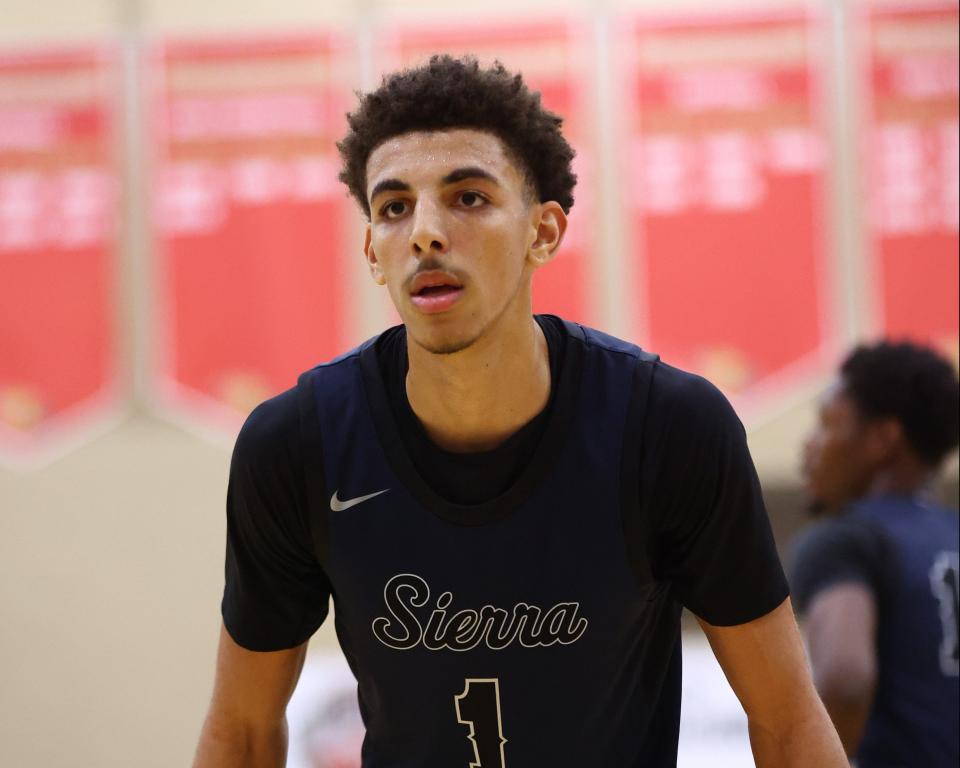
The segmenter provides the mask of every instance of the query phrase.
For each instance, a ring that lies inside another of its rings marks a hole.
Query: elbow
[[[875,666],[868,659],[858,658],[854,659],[839,659],[833,663],[826,665],[814,670],[814,682],[820,696],[829,709],[831,704],[847,707],[852,705],[862,707],[868,705],[872,698],[876,687],[877,675]]]

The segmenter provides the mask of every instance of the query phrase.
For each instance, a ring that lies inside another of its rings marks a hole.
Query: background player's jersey
[[[682,603],[713,624],[735,624],[757,619],[784,601],[786,589],[741,425],[724,397],[705,380],[654,361],[634,346],[556,318],[537,317],[547,334],[552,360],[558,343],[565,344],[539,441],[504,491],[478,503],[456,504],[437,493],[424,465],[415,466],[387,395],[382,369],[398,328],[301,377],[300,387],[258,407],[240,433],[231,466],[224,622],[236,643],[259,652],[292,647],[305,641],[326,616],[329,596],[335,601],[337,636],[359,684],[359,699],[367,733],[362,755],[365,768],[453,768],[513,766],[667,767],[676,763],[680,692],[679,617]]]
[[[927,768],[956,768],[960,759],[958,740],[960,693],[958,686],[958,517],[955,511],[935,506],[907,496],[883,496],[860,501],[841,517],[825,521],[808,531],[797,545],[792,585],[798,610],[804,612],[817,593],[834,584],[853,581],[867,584],[875,596],[878,611],[877,644],[878,682],[874,702],[857,758],[860,768],[911,766]]]

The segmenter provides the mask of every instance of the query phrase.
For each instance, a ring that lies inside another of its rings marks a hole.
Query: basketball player
[[[808,639],[815,681],[846,749],[860,768],[883,766],[954,768],[960,763],[958,744],[958,530],[957,512],[934,504],[926,495],[945,458],[958,445],[958,380],[950,364],[928,349],[906,343],[881,343],[856,349],[842,365],[839,378],[822,401],[819,423],[806,444],[805,467],[809,492],[821,520],[803,535],[796,548],[792,584]]]
[[[468,60],[437,57],[423,67],[390,76],[350,114],[341,176],[369,219],[363,248],[372,278],[387,289],[405,324],[302,376],[297,387],[259,406],[244,426],[234,451],[228,496],[228,543],[222,632],[214,696],[199,748],[196,766],[281,766],[285,747],[284,709],[298,676],[308,639],[325,618],[333,597],[339,641],[357,679],[366,735],[361,757],[364,768],[649,768],[675,765],[680,701],[680,611],[684,604],[697,614],[747,714],[759,766],[845,766],[839,742],[812,684],[741,425],[721,393],[704,380],[671,367],[628,343],[553,316],[531,314],[531,279],[558,252],[573,199],[572,151],[559,131],[561,119],[546,111],[518,76]]]

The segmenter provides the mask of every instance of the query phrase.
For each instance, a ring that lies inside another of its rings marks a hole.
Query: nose
[[[410,234],[409,242],[412,250],[417,257],[430,254],[444,253],[448,250],[449,244],[443,218],[443,210],[441,205],[425,196],[421,197],[417,202],[413,215],[413,224]]]

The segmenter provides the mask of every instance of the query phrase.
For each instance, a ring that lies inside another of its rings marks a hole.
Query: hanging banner
[[[473,54],[484,66],[499,60],[510,72],[521,73],[530,89],[541,93],[543,105],[563,118],[562,133],[576,151],[574,170],[578,177],[575,193],[576,202],[570,213],[568,231],[556,258],[537,272],[533,282],[534,311],[555,314],[587,324],[600,324],[598,295],[601,270],[589,267],[588,259],[599,258],[596,233],[598,226],[595,204],[597,191],[594,131],[593,80],[595,74],[589,25],[574,22],[548,23],[518,23],[424,24],[419,26],[396,24],[381,30],[375,47],[377,72],[386,73],[427,62],[432,54],[445,53],[455,56]]]
[[[936,345],[958,361],[958,280],[958,222],[960,218],[960,132],[958,128],[958,87],[960,63],[958,36],[960,17],[956,1],[861,7],[860,34],[867,105],[862,156],[869,207],[869,271],[873,278],[874,334],[915,340]]]
[[[799,11],[759,15],[697,17],[665,20],[637,17],[627,24],[618,69],[627,73],[623,115],[625,140],[622,194],[630,227],[628,277],[635,338],[675,365],[702,374],[746,406],[772,406],[831,365],[836,335],[831,272],[826,249],[829,236],[824,185],[826,141],[820,113],[820,82],[814,62],[819,24]]]
[[[0,462],[20,465],[57,454],[95,429],[118,407],[116,324],[116,178],[114,160],[115,56],[96,48],[0,54]]]
[[[354,80],[347,43],[330,35],[304,38],[239,40],[165,44],[156,54],[152,69],[155,87],[153,189],[153,224],[155,235],[155,384],[164,406],[184,413],[195,422],[230,431],[258,402],[295,384],[297,373],[342,351],[349,331],[350,290],[346,262],[360,270],[354,212],[337,177],[340,164],[335,145],[345,131],[346,97]]]

